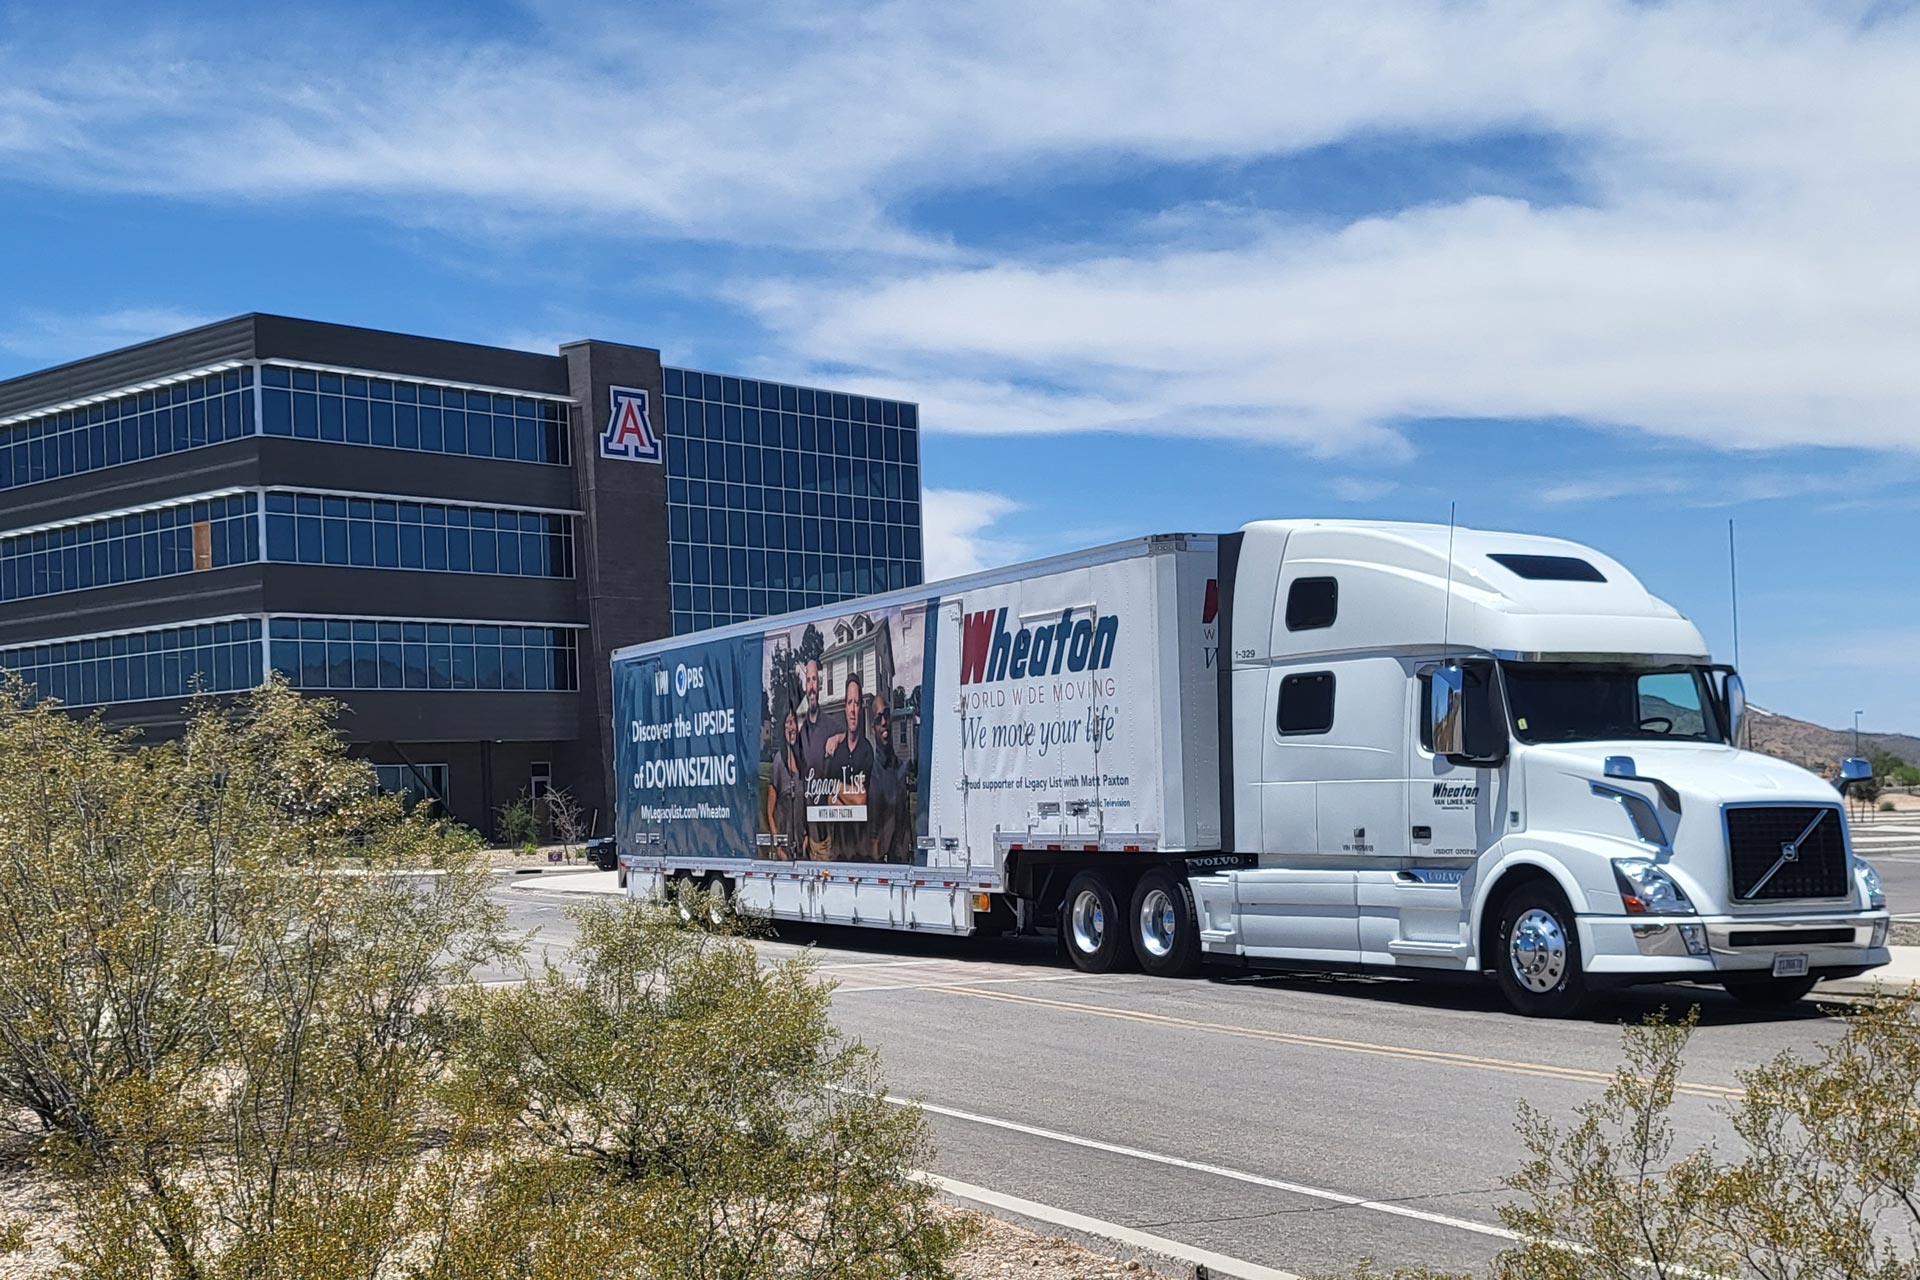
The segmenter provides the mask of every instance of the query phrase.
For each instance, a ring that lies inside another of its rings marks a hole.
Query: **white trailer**
[[[1490,972],[1523,1013],[1569,1013],[1599,986],[1666,980],[1712,981],[1757,1004],[1799,998],[1817,981],[1886,963],[1887,914],[1876,874],[1852,853],[1835,789],[1804,770],[1733,747],[1744,702],[1737,674],[1712,663],[1697,629],[1605,555],[1561,540],[1422,525],[1272,520],[1229,535],[1165,535],[618,651],[614,657],[620,857],[633,893],[663,893],[683,879],[773,918],[951,933],[1055,929],[1073,962],[1091,972],[1131,964],[1171,977],[1215,965]]]

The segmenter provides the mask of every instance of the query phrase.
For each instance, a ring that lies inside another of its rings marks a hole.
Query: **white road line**
[[[905,1106],[915,1106],[925,1112],[1090,1149],[1220,1177],[1360,1209],[1445,1226],[1508,1241],[1519,1241],[1519,1235],[1499,1226],[1365,1198],[1183,1158],[1110,1143],[925,1102],[889,1097],[889,1101]]]
[[[914,1177],[955,1198],[1141,1249],[1187,1264],[1203,1266],[1211,1273],[1247,1280],[1303,1280],[1298,1275],[1241,1259],[1233,1258],[1142,1231],[922,1171],[915,1171]]]

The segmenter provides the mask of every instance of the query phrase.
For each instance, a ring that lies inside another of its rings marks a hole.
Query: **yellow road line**
[[[1572,1082],[1604,1085],[1614,1078],[1611,1072],[1305,1034],[1214,1023],[1148,1012],[958,985],[919,988],[1002,1002],[1035,1006],[1126,1021],[1313,1048]],[[1738,1087],[1683,1081],[1675,1089],[1682,1095],[1719,1100],[1740,1098],[1744,1091]]]

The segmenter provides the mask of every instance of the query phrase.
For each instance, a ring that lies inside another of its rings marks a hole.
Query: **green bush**
[[[78,1218],[60,1274],[68,1280],[321,1280],[456,1280],[483,1277],[938,1277],[964,1231],[909,1174],[927,1142],[920,1115],[885,1102],[871,1055],[839,1040],[826,1020],[827,989],[803,965],[760,968],[744,942],[677,926],[677,912],[604,909],[584,915],[578,975],[546,969],[524,990],[481,990],[476,970],[511,959],[472,834],[376,793],[371,767],[346,756],[324,704],[273,684],[228,704],[198,703],[180,741],[150,747],[7,686],[0,701],[0,963],[0,1119],[33,1132],[41,1175],[59,1181]],[[22,1241],[16,1222],[0,1224],[0,1250]]]
[[[567,1171],[565,1199],[620,1208],[630,1250],[649,1259],[650,1274],[684,1277],[820,1276],[859,1280],[941,1276],[966,1227],[935,1209],[933,1191],[910,1176],[930,1154],[925,1120],[917,1111],[888,1101],[871,1051],[838,1038],[828,1019],[829,988],[803,959],[763,965],[748,941],[684,925],[676,908],[623,901],[573,910],[579,940],[566,973],[550,964],[538,980],[518,988],[475,993],[468,1012],[477,1031],[464,1048],[459,1085],[490,1114],[509,1118],[528,1139],[518,1166],[537,1184],[555,1169]]]
[[[539,820],[530,801],[523,796],[497,809],[496,836],[502,846],[525,850],[537,846],[540,835]]]

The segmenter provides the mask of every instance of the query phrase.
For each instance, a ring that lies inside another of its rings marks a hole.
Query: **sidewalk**
[[[575,867],[570,869],[556,868],[539,872],[502,875],[508,881],[504,887],[515,889],[537,888],[544,892],[586,895],[624,895],[626,891],[617,884],[617,872],[601,871],[591,867]]]
[[[1846,995],[1872,994],[1878,987],[1889,994],[1920,985],[1920,946],[1891,946],[1890,950],[1892,958],[1890,963],[1854,978],[1820,983],[1815,992]]]

